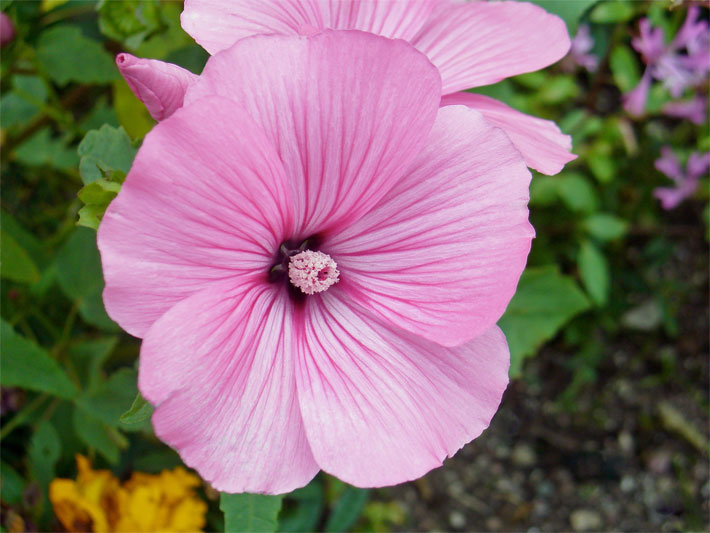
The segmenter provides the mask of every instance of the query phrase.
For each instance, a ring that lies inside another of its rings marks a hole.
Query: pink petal
[[[212,54],[227,48],[241,38],[263,34],[298,34],[304,26],[320,29],[355,29],[374,33],[390,38],[411,39],[422,26],[431,12],[434,0],[417,0],[412,2],[380,0],[186,0],[181,20],[183,28],[201,45]]]
[[[296,371],[298,397],[309,443],[316,461],[322,469],[351,484],[362,487],[375,487],[395,484],[414,479],[441,465],[442,461],[480,434],[488,425],[497,408],[508,381],[509,354],[504,334],[495,326],[474,340],[456,348],[445,348],[387,324],[337,299],[337,294],[328,292],[320,299],[310,299],[304,318],[304,330],[298,344],[299,356]]]
[[[690,189],[688,186],[681,186],[676,188],[659,187],[654,189],[653,193],[655,197],[659,199],[662,205],[665,210],[671,210],[675,208],[684,200],[692,195],[695,188]]]
[[[686,178],[682,168],[680,162],[671,148],[672,147],[666,145],[661,148],[661,157],[655,160],[654,165],[656,169],[663,173],[678,184],[684,182]]]
[[[152,59],[140,59],[125,52],[116,56],[116,62],[120,72],[137,98],[143,102],[153,118],[158,121],[165,119],[183,105],[183,98],[188,86],[192,84],[198,77],[194,74],[176,65]]]
[[[292,230],[293,216],[283,168],[276,153],[259,129],[234,101],[214,97],[182,108],[156,126],[146,137],[120,193],[107,210],[98,232],[98,241],[106,284],[104,300],[109,315],[131,334],[141,337],[156,320],[175,303],[217,281],[252,276],[266,277],[275,250]]]
[[[232,98],[246,108],[278,149],[292,187],[296,221],[295,240],[325,233],[353,222],[371,209],[401,177],[423,145],[434,121],[440,99],[439,75],[429,61],[406,42],[353,31],[325,31],[311,37],[255,37],[243,40],[209,60],[199,80],[187,91],[186,100],[216,94]]]
[[[652,80],[650,71],[647,67],[641,79],[635,88],[628,92],[622,95],[623,106],[626,111],[633,116],[639,117],[644,113]]]
[[[337,288],[391,323],[446,346],[454,346],[471,339],[493,326],[501,316],[514,292],[525,264],[534,232],[528,221],[528,188],[531,176],[519,154],[502,131],[489,125],[479,113],[461,106],[442,107],[426,144],[408,173],[373,210],[351,227],[325,240],[322,247],[338,264],[341,280]]]
[[[571,137],[562,133],[559,128],[554,122],[534,117],[520,112],[494,99],[481,95],[463,92],[443,96],[441,106],[460,104],[468,106],[478,111],[492,124],[504,130],[517,149],[521,152],[527,165],[544,174],[553,175],[561,171],[565,164],[570,161],[576,159],[576,155],[570,153],[572,146]]]
[[[318,471],[305,436],[295,388],[291,319],[292,309],[286,294],[262,283],[235,292],[228,284],[220,284],[190,297],[176,305],[157,321],[149,331],[141,348],[139,382],[141,393],[157,408],[152,418],[156,435],[177,450],[186,464],[195,469],[217,490],[232,492],[284,493],[306,485]]]
[[[473,2],[463,3],[445,2],[441,3],[419,33],[410,42],[425,53],[440,70],[443,83],[442,92],[446,94],[473,87],[495,83],[506,77],[542,69],[565,56],[570,47],[570,40],[564,21],[533,4],[513,1],[502,2]]]

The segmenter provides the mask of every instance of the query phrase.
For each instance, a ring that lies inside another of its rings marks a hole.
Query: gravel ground
[[[641,298],[637,314],[627,321],[648,331],[623,328],[610,339],[598,339],[603,345],[603,357],[597,368],[598,378],[581,387],[571,406],[559,400],[573,375],[564,364],[572,355],[553,344],[527,363],[524,380],[513,381],[489,430],[438,469],[417,482],[379,491],[379,498],[399,503],[406,511],[407,521],[397,528],[409,531],[710,531],[710,466],[708,460],[709,419],[708,299],[707,242],[699,235],[677,249],[673,257],[650,274],[660,280],[685,280],[676,315],[679,329],[677,337],[667,337],[650,307]],[[638,249],[631,246],[628,253],[631,264],[638,258]]]

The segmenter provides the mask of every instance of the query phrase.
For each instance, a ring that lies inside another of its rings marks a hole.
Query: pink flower
[[[321,469],[357,486],[383,486],[411,480],[436,467],[488,427],[506,386],[509,354],[503,333],[495,326],[514,292],[533,238],[527,207],[530,174],[507,136],[471,108],[455,105],[440,108],[440,76],[427,58],[405,42],[354,31],[324,31],[312,36],[261,36],[242,40],[212,57],[185,96],[185,104],[147,134],[119,195],[108,209],[97,234],[106,282],[104,299],[108,313],[130,333],[142,338],[138,388],[155,407],[154,431],[219,491],[281,493],[303,486]]]
[[[663,173],[674,182],[675,187],[659,187],[654,190],[654,194],[661,202],[662,207],[667,210],[674,209],[684,200],[693,194],[697,188],[700,177],[706,175],[710,166],[710,153],[701,154],[693,152],[688,159],[685,173],[680,163],[670,147],[664,146],[661,150],[662,157],[655,161],[655,168]]]
[[[698,94],[691,99],[680,101],[672,101],[665,104],[662,109],[663,113],[669,116],[688,120],[700,126],[707,121],[708,117],[707,100],[707,96],[703,94]]]
[[[6,13],[0,12],[0,46],[3,47],[10,43],[14,39],[15,35],[15,29],[11,19]]]
[[[427,56],[440,71],[444,95],[458,95],[452,100],[444,100],[443,105],[451,101],[477,109],[488,119],[490,110],[495,109],[496,124],[501,127],[513,138],[526,138],[527,142],[520,144],[513,140],[529,166],[546,174],[554,174],[577,156],[570,154],[571,140],[552,122],[531,117],[498,102],[479,107],[480,97],[466,93],[456,93],[461,90],[495,83],[507,77],[540,69],[562,58],[569,51],[570,43],[564,21],[532,4],[516,2],[467,2],[423,0],[395,2],[386,0],[186,0],[181,25],[212,55],[227,48],[239,39],[262,34],[305,35],[325,28],[362,30],[390,38],[407,40]],[[144,84],[159,96],[165,92],[166,99],[177,100],[175,93],[184,92],[182,85],[164,80],[156,86],[157,80],[147,79]],[[535,149],[544,145],[541,151]]]
[[[642,114],[645,108],[649,90],[652,79],[660,80],[674,98],[680,97],[687,88],[694,87],[704,83],[710,70],[710,32],[707,21],[700,19],[700,8],[696,5],[690,5],[683,25],[670,43],[666,44],[662,29],[652,27],[649,19],[645,18],[639,23],[640,35],[632,40],[632,45],[641,55],[647,67],[637,87],[624,95],[624,107],[630,113],[637,116]]]
[[[141,59],[123,52],[116,57],[117,66],[129,86],[136,96],[143,102],[153,118],[159,121],[166,118],[183,105],[183,100],[186,90],[198,77],[194,74],[176,65],[152,59]]]
[[[581,66],[590,72],[595,72],[598,68],[599,60],[596,55],[588,53],[594,48],[594,40],[591,35],[589,26],[585,24],[580,25],[576,34],[572,41],[568,56],[569,60],[565,57],[565,63],[571,62],[573,67],[574,64]],[[573,69],[568,67],[568,70],[575,70]]]

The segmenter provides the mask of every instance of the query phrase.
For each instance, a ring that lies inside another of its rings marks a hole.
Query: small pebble
[[[599,531],[602,527],[602,518],[597,512],[587,509],[579,509],[572,512],[569,517],[570,523],[574,531],[586,532],[587,531]]]
[[[537,459],[536,454],[532,447],[527,444],[517,444],[513,450],[511,456],[512,462],[518,466],[525,467],[529,467],[535,464]]]
[[[631,475],[627,475],[622,478],[620,483],[620,487],[621,491],[626,493],[631,492],[635,489],[636,484],[634,479]]]
[[[449,523],[453,528],[458,529],[463,529],[466,525],[466,517],[462,512],[458,511],[452,511],[449,515]]]

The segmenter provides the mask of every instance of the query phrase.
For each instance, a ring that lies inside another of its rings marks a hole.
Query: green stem
[[[0,429],[0,441],[3,439],[16,428],[22,425],[32,413],[48,396],[45,394],[40,394],[15,415],[11,420]]]

